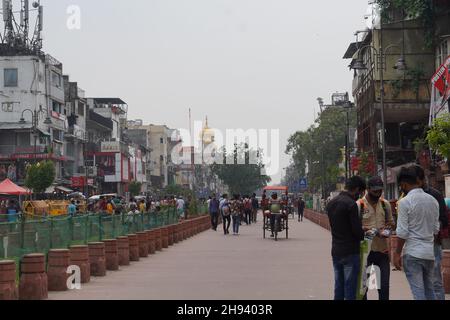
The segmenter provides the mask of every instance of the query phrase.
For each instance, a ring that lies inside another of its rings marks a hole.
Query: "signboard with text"
[[[116,153],[120,152],[120,142],[114,141],[112,142],[102,142],[101,145],[101,152],[114,152]]]

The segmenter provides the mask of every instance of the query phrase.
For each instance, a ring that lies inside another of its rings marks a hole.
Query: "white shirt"
[[[434,235],[439,233],[440,228],[439,219],[439,205],[436,199],[430,195],[426,193],[421,189],[414,189],[409,192],[408,195],[399,202],[399,210],[397,228],[397,236],[402,239],[406,240],[404,250],[404,255],[409,255],[416,258],[427,260],[435,260],[434,255]]]
[[[182,210],[184,210],[185,203],[183,199],[178,199],[177,202],[177,209]]]

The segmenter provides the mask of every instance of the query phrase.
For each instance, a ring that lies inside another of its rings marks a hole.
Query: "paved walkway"
[[[261,220],[254,226],[241,226],[241,236],[224,236],[222,232],[207,231],[156,254],[115,272],[109,272],[106,278],[91,278],[91,282],[83,286],[81,290],[59,293],[49,293],[49,299],[118,300],[141,299],[150,300],[214,300],[218,299],[307,300],[329,300],[333,298],[333,272],[330,255],[331,249],[331,237],[327,231],[308,221],[299,224],[296,220],[290,220],[290,239],[276,242],[270,239],[262,240],[262,225]],[[393,272],[391,276],[391,299],[412,299],[405,277],[402,272]],[[368,299],[377,299],[377,294],[371,293]]]

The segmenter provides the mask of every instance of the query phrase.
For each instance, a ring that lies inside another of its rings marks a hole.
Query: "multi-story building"
[[[71,180],[71,187],[87,193],[88,181],[93,185],[92,177],[86,174],[87,172],[85,159],[87,139],[87,122],[88,114],[87,101],[85,97],[85,91],[78,87],[78,82],[70,82],[68,76],[64,76],[65,97],[66,105],[66,110],[68,122],[68,130],[65,136],[65,151],[67,160],[64,164],[64,175],[66,179]]]
[[[5,170],[8,176],[20,184],[24,184],[25,174],[25,168],[28,163],[40,160],[47,159],[54,161],[56,168],[56,182],[62,184],[67,183],[63,175],[63,163],[67,160],[64,150],[64,135],[68,129],[68,123],[65,106],[65,96],[63,78],[63,65],[50,55],[25,49],[16,50],[4,44],[0,44],[0,69],[3,75],[0,79],[0,180]]]
[[[118,98],[87,98],[87,104],[89,109],[87,126],[88,132],[88,138],[87,159],[94,169],[96,178],[97,192],[125,194],[128,190],[128,185],[131,180],[130,175],[131,166],[130,161],[131,155],[128,144],[124,140],[124,133],[128,108],[127,104],[122,100]]]
[[[427,47],[423,27],[416,19],[406,20],[401,11],[388,11],[389,22],[383,21],[379,29],[369,29],[362,33],[362,40],[352,43],[345,54],[344,58],[352,60],[349,68],[355,68],[353,82],[353,94],[357,110],[357,145],[358,151],[367,153],[380,165],[372,174],[380,174],[382,160],[381,101],[381,73],[384,78],[384,116],[387,165],[388,169],[388,198],[393,198],[397,196],[395,173],[400,166],[416,161],[416,153],[414,149],[414,141],[422,136],[429,119],[430,91],[429,81],[434,71],[434,48]],[[367,67],[362,70],[361,65]]]
[[[156,191],[164,188],[169,185],[169,172],[171,136],[171,131],[166,125],[144,125],[142,120],[137,120],[135,121],[128,121],[128,130],[145,130],[147,137],[148,145],[151,150],[150,156],[147,160],[151,187]]]

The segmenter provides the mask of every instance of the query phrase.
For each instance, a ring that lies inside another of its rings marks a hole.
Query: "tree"
[[[45,162],[40,162],[36,164],[30,165],[27,167],[26,174],[25,185],[35,193],[44,193],[46,189],[52,185],[55,179],[55,164],[51,161],[43,161]]]
[[[138,196],[141,193],[142,183],[134,181],[130,183],[129,187],[129,191],[132,197]]]
[[[450,158],[450,114],[446,114],[441,117],[435,120],[432,126],[429,130],[427,134],[426,140],[428,141],[430,147],[434,150],[441,156],[449,160]]]
[[[227,163],[227,150],[224,148],[222,149],[224,162],[221,164],[216,164],[212,165],[212,172],[218,176],[229,189],[232,194],[250,195],[257,190],[267,185],[271,180],[271,178],[263,174],[264,165],[261,161],[261,151],[257,152],[248,149],[246,145],[242,144],[240,146],[236,145],[231,156],[233,160],[231,164]],[[257,153],[258,163],[253,164],[248,160]]]
[[[324,194],[333,191],[334,192],[338,178],[342,173],[339,168],[339,164],[343,160],[341,150],[345,143],[347,124],[346,114],[342,108],[333,107],[329,107],[320,114],[314,125],[303,131],[298,131],[289,138],[286,153],[291,155],[293,159],[293,164],[300,176],[308,178],[309,182],[310,191],[317,192],[323,187]],[[349,113],[350,127],[356,127],[356,113],[354,110]]]

